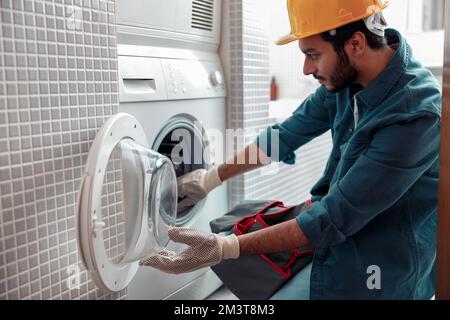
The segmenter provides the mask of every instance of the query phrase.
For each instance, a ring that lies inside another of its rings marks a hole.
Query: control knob
[[[210,74],[210,80],[213,86],[216,86],[223,85],[223,78],[222,74],[218,69]]]

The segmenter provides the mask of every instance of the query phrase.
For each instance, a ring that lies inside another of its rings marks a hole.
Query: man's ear
[[[346,47],[348,52],[346,53],[349,55],[355,57],[361,57],[364,53],[366,49],[366,38],[363,32],[356,32],[348,42]]]

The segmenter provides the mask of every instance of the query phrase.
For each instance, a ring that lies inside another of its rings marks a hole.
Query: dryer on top
[[[124,44],[130,44],[151,45],[172,46],[178,41],[190,42],[191,46],[201,44],[218,46],[220,42],[221,10],[222,0],[116,0],[117,11],[117,32],[119,43]],[[151,40],[147,39],[152,36]]]

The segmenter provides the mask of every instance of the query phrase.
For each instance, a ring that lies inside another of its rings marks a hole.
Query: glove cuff
[[[208,170],[205,175],[203,183],[204,188],[207,193],[214,189],[222,184],[222,182],[219,176],[218,171],[218,166],[214,166],[214,167]]]
[[[219,237],[221,243],[222,251],[222,258],[223,260],[228,259],[235,259],[239,258],[240,254],[240,248],[238,238],[235,234],[231,234],[231,235],[224,237]]]

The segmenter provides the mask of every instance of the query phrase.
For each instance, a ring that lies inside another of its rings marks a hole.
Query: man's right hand
[[[222,182],[218,174],[218,168],[219,167],[215,166],[208,170],[202,169],[196,170],[180,177],[177,179],[178,189],[178,197],[182,199],[178,204],[177,212],[182,212],[188,208],[193,206],[199,201],[206,197],[209,192],[218,186],[222,184]]]

